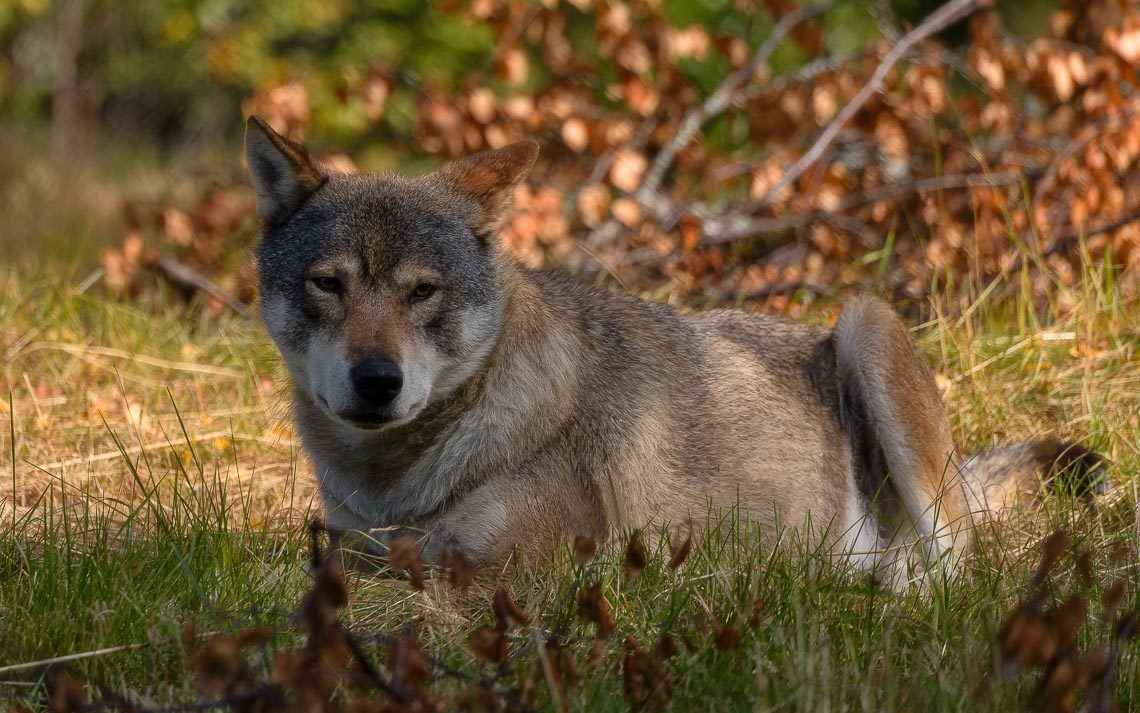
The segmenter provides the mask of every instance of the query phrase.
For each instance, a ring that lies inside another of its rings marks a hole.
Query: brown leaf
[[[1138,611],[1131,611],[1120,618],[1114,629],[1114,637],[1123,642],[1133,640],[1137,635]]]
[[[168,241],[177,246],[186,247],[192,243],[194,236],[194,226],[191,217],[186,213],[170,206],[162,214],[163,231]]]
[[[1123,602],[1126,593],[1127,587],[1125,580],[1119,577],[1104,591],[1103,596],[1104,607],[1103,618],[1106,621],[1112,621]]]
[[[505,589],[500,585],[495,588],[492,600],[492,611],[499,622],[507,629],[525,625],[528,621],[528,617],[517,605]]]
[[[551,635],[544,645],[540,655],[540,664],[544,670],[552,696],[556,698],[558,705],[558,710],[568,710],[569,706],[566,697],[566,691],[577,684],[579,680],[579,675],[572,658],[562,646],[556,635]]]
[[[601,583],[594,583],[580,589],[577,595],[577,612],[580,619],[597,624],[596,638],[601,639],[608,637],[616,627],[611,615],[611,608],[601,589]]]
[[[700,244],[702,235],[702,225],[700,219],[691,214],[684,214],[679,220],[678,224],[681,236],[681,247],[685,252],[690,253],[697,249]]]
[[[632,634],[625,639],[625,653],[622,666],[623,687],[633,711],[659,711],[665,708],[672,696],[673,690],[672,677],[665,662],[662,658],[650,655],[643,650]]]
[[[605,218],[609,204],[609,189],[601,183],[593,183],[582,188],[577,195],[576,204],[579,216],[584,224],[588,227],[595,227]]]
[[[518,85],[525,83],[529,72],[529,62],[526,53],[523,49],[516,47],[508,50],[504,53],[500,62],[500,74],[509,84]]]
[[[1086,586],[1091,586],[1094,581],[1094,575],[1091,554],[1087,551],[1083,551],[1078,556],[1076,562],[1076,569],[1081,582]]]
[[[762,600],[756,599],[753,604],[752,611],[747,621],[747,624],[750,628],[755,629],[759,627],[761,615],[763,609]]]
[[[480,87],[473,90],[468,98],[468,109],[472,117],[478,122],[485,125],[494,120],[496,112],[496,107],[497,103],[494,94],[488,89],[484,87]]]
[[[1072,646],[1076,633],[1085,622],[1087,614],[1087,610],[1083,598],[1073,594],[1054,610],[1050,614],[1049,618],[1053,627],[1053,633],[1059,648],[1067,650]]]
[[[670,537],[670,547],[671,555],[668,567],[672,570],[678,569],[688,557],[692,549],[692,531],[691,524],[683,542],[675,542],[672,535]]]
[[[606,643],[604,638],[595,638],[591,644],[590,648],[587,655],[586,666],[589,669],[596,669],[604,660],[606,653]]]
[[[650,658],[641,648],[632,634],[625,641],[625,654],[622,667],[623,687],[634,711],[642,710],[649,698],[650,690]]]
[[[483,626],[472,632],[468,639],[468,646],[477,660],[488,663],[503,664],[507,661],[508,651],[506,632],[502,626]]]
[[[185,662],[188,668],[190,663],[197,654],[199,650],[199,644],[196,625],[192,620],[183,625],[180,634],[181,641],[185,657]]]
[[[236,633],[235,638],[237,644],[240,648],[244,648],[256,646],[263,646],[271,641],[275,633],[274,627],[266,625],[264,626],[247,628]]]
[[[624,148],[617,152],[609,172],[611,182],[619,189],[630,194],[636,190],[648,166],[646,158],[640,153],[630,148]]]
[[[475,581],[475,568],[460,549],[456,547],[448,547],[441,552],[440,564],[448,573],[449,581],[452,586],[460,589],[468,587]]]
[[[636,227],[641,223],[642,217],[642,211],[640,203],[633,199],[628,197],[620,197],[613,201],[610,207],[611,213],[617,221],[626,227],[631,229]]]
[[[1122,27],[1111,26],[1105,29],[1103,37],[1105,44],[1124,60],[1134,66],[1140,63],[1140,16],[1131,13],[1125,18]]]
[[[1075,662],[1081,687],[1086,686],[1093,680],[1102,677],[1110,662],[1109,648],[1103,643],[1094,646],[1078,656]]]
[[[598,547],[597,542],[593,537],[579,535],[574,538],[573,546],[574,560],[576,565],[582,567],[590,563],[596,555]]]
[[[305,668],[305,652],[299,649],[283,649],[274,653],[271,663],[270,669],[273,680],[281,686],[290,688],[302,685],[302,676],[306,675]]]
[[[51,713],[81,713],[88,709],[88,701],[85,687],[69,670],[53,667],[48,670],[45,680],[47,710]]]
[[[1035,582],[1043,582],[1068,547],[1068,537],[1063,531],[1056,531],[1049,536],[1042,545],[1042,556],[1034,577]]]
[[[416,540],[409,536],[402,536],[393,539],[389,544],[389,566],[395,572],[406,572],[413,587],[419,590],[423,590],[425,586],[424,569],[418,544]]]
[[[571,116],[562,124],[561,131],[561,136],[563,141],[569,149],[577,153],[581,153],[588,148],[590,139],[588,126],[582,118],[577,116]]]
[[[393,686],[412,698],[422,697],[420,690],[430,671],[430,667],[417,642],[411,634],[404,633],[391,640],[387,647],[386,658],[386,665],[391,674]]]
[[[314,606],[326,610],[327,618],[335,618],[337,610],[344,607],[348,600],[347,588],[344,577],[343,565],[339,557],[330,557],[323,561],[317,571],[313,587],[309,594]]]
[[[646,548],[639,532],[635,531],[631,533],[623,561],[622,568],[623,572],[628,579],[636,579],[640,577],[643,572],[648,560],[648,556]]]
[[[738,648],[740,644],[740,635],[736,630],[726,625],[718,628],[714,641],[716,648],[722,651],[732,650]]]
[[[194,660],[187,663],[194,673],[194,686],[200,694],[208,696],[220,696],[247,678],[248,671],[235,637],[220,634],[211,637],[199,648]]]

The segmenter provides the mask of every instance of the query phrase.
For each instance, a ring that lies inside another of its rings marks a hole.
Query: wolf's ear
[[[272,129],[265,120],[257,116],[250,116],[247,122],[245,144],[248,168],[257,196],[257,212],[267,224],[281,223],[290,217],[305,199],[323,184],[325,178],[303,145],[282,136]]]
[[[531,170],[538,156],[539,146],[536,141],[528,140],[515,143],[496,150],[478,154],[448,163],[430,175],[432,179],[474,203],[474,209],[467,218],[468,227],[478,236],[483,237],[489,233],[495,222],[509,205],[515,189]]]

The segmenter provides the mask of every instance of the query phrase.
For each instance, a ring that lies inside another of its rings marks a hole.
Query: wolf
[[[599,539],[656,522],[688,523],[734,507],[771,539],[783,528],[811,526],[827,547],[857,567],[903,580],[914,576],[916,557],[954,569],[978,522],[1030,499],[1059,473],[1073,470],[1078,489],[1103,488],[1101,458],[1078,444],[1047,440],[1008,446],[967,458],[959,458],[933,373],[900,317],[883,300],[866,296],[851,300],[830,330],[733,309],[684,314],[664,304],[585,286],[560,272],[524,268],[495,237],[494,225],[537,159],[538,144],[526,141],[454,161],[420,177],[332,172],[313,160],[305,147],[278,134],[262,118],[250,117],[244,145],[264,232],[255,250],[262,317],[291,375],[295,423],[315,471],[329,526],[333,531],[371,533],[378,549],[392,532],[416,532],[427,561],[455,547],[476,563],[503,563],[519,545],[544,551],[581,534]]]

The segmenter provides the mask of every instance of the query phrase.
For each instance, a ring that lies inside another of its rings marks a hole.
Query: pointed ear
[[[249,173],[256,192],[258,213],[267,224],[275,224],[283,222],[291,216],[304,200],[323,184],[325,177],[304,146],[280,135],[261,117],[251,115],[247,122],[245,145]]]
[[[483,237],[489,233],[495,222],[509,205],[515,189],[531,170],[538,156],[539,146],[536,141],[528,140],[508,145],[502,148],[447,163],[430,176],[451,191],[470,201],[474,207],[467,220],[468,226],[477,236]]]

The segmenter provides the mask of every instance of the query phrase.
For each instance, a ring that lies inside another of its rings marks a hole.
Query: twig
[[[591,185],[600,181],[605,177],[617,155],[617,151],[613,147],[604,153],[595,164],[583,186]],[[658,124],[659,118],[655,115],[651,115],[641,124],[628,144],[629,149],[639,150],[643,147]]]
[[[0,667],[0,674],[5,674],[27,670],[41,669],[49,666],[126,651],[137,649],[146,644],[140,643],[131,644],[105,648],[60,656],[35,661],[18,663]]]
[[[190,703],[150,708],[138,703],[104,685],[97,686],[105,699],[89,703],[82,709],[93,713],[97,711],[118,711],[122,713],[198,713],[218,709],[241,710],[245,708],[239,704],[261,701],[265,702],[267,698],[274,701],[279,705],[283,704],[280,690],[275,685],[267,684],[253,689],[230,694],[218,699],[199,700]]]
[[[752,207],[757,208],[769,205],[780,192],[796,180],[822,157],[844,127],[873,95],[881,91],[887,74],[902,57],[915,45],[973,13],[978,9],[990,5],[993,0],[950,0],[893,45],[876,69],[869,81],[825,128],[814,143]]]
[[[244,374],[235,370],[187,361],[174,361],[117,348],[94,345],[87,345],[56,341],[41,341],[33,343],[17,352],[13,352],[7,355],[10,360],[19,356],[23,357],[34,352],[42,350],[58,351],[77,357],[94,356],[128,361],[159,369],[231,379],[244,379]]]
[[[658,152],[632,196],[661,223],[672,222],[677,212],[659,192],[661,182],[680,150],[686,146],[706,121],[722,113],[736,102],[739,90],[771,56],[791,30],[800,23],[824,11],[828,6],[816,5],[796,9],[782,18],[748,62],[729,75],[700,106],[689,110],[683,118],[675,134]],[[626,228],[611,216],[592,230],[585,241],[592,245],[605,244],[615,239]],[[605,155],[599,165],[607,160]],[[598,173],[596,165],[594,174]]]
[[[1042,202],[1045,192],[1056,177],[1062,163],[1071,158],[1082,149],[1102,136],[1103,132],[1116,125],[1123,119],[1130,118],[1137,109],[1137,102],[1134,97],[1124,107],[1085,127],[1070,145],[1056,155],[1035,187],[1033,196],[1032,207],[1036,207]]]
[[[701,223],[702,237],[701,244],[705,246],[721,245],[742,240],[761,236],[782,234],[795,229],[803,228],[818,218],[818,214],[813,212],[805,214],[795,214],[782,217],[753,217],[741,214],[711,215],[703,218]]]
[[[199,273],[169,256],[160,253],[150,266],[165,276],[172,282],[184,288],[205,293],[213,297],[242,317],[249,318],[250,314],[247,307],[230,296],[226,292]]]
[[[1140,220],[1140,210],[1135,210],[1111,221],[1085,230],[1080,226],[1072,226],[1059,232],[1049,247],[1043,252],[1042,256],[1048,256],[1068,250],[1079,237],[1091,237],[1114,231],[1120,228]]]
[[[949,174],[903,183],[896,183],[885,185],[861,195],[849,196],[840,202],[837,212],[841,212],[864,206],[881,200],[904,197],[915,194],[937,191],[975,187],[995,187],[1015,184],[1022,180],[1023,174],[1015,171],[967,174]]]
[[[703,123],[725,111],[731,104],[735,94],[742,85],[755,75],[760,66],[767,62],[792,29],[802,22],[824,11],[827,5],[815,5],[797,9],[781,18],[749,61],[729,75],[700,106],[687,112],[674,136],[660,149],[633,197],[646,206],[655,200],[662,178],[674,161],[678,152],[688,144]]]
[[[754,300],[765,299],[778,295],[789,295],[802,290],[810,292],[816,296],[826,295],[831,289],[827,285],[803,280],[794,280],[774,283],[746,292],[743,296],[743,300]]]
[[[350,629],[341,623],[340,628],[350,652],[365,675],[375,686],[401,705],[407,703],[407,697],[386,680],[368,657]]]
[[[1110,232],[1132,223],[1140,221],[1140,210],[1136,210],[1109,222],[1083,231],[1079,226],[1072,226],[1058,233],[1052,242],[1041,254],[1041,258],[1047,257],[1067,251],[1081,237],[1090,237]],[[1024,266],[1026,260],[1024,255],[1020,255],[1006,267],[991,277],[986,281],[983,293],[1008,274],[1018,271]]]
[[[794,85],[804,84],[830,72],[835,72],[854,61],[863,59],[873,52],[874,47],[866,47],[856,51],[840,55],[825,56],[809,62],[790,73],[774,78],[769,82],[741,92],[734,100],[733,105],[739,107],[762,96],[770,94],[777,94]]]
[[[537,628],[532,630],[531,638],[533,642],[550,695],[559,713],[565,713],[567,709],[567,702],[564,693],[561,688],[548,654],[539,638],[539,632]]]
[[[898,183],[885,185],[863,194],[848,196],[832,211],[814,211],[777,217],[752,217],[744,213],[709,215],[702,224],[702,244],[707,246],[724,244],[768,234],[777,234],[804,227],[816,221],[882,200],[902,198],[927,192],[974,187],[994,187],[1016,183],[1021,180],[1021,174],[1014,172],[1000,172],[989,174],[953,174],[938,176],[907,183]]]

